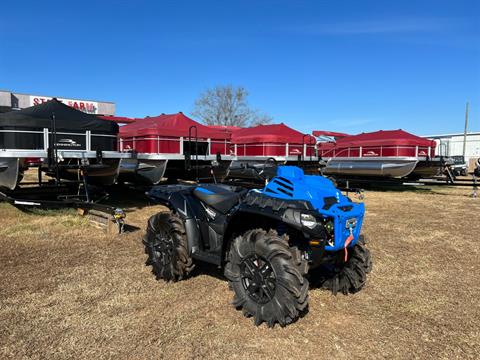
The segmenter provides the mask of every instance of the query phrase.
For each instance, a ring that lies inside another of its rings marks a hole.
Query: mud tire
[[[145,248],[145,252],[148,256],[146,263],[147,266],[152,266],[152,273],[156,276],[157,280],[162,279],[169,281],[176,281],[184,279],[190,274],[194,267],[192,259],[188,253],[187,238],[183,222],[178,216],[170,212],[164,212],[152,216],[148,221],[146,234],[143,241]]]
[[[225,274],[234,293],[233,305],[247,317],[253,317],[255,325],[259,325],[265,321],[270,328],[279,323],[282,327],[295,321],[308,310],[308,295],[309,283],[305,276],[308,271],[308,263],[302,256],[298,248],[289,246],[287,235],[279,236],[276,231],[271,230],[267,232],[262,229],[249,230],[249,231],[233,240],[228,254],[225,269]],[[257,269],[260,273],[267,263],[275,283],[274,290],[270,291],[267,301],[259,301],[252,297],[250,287],[245,283],[256,285],[255,282],[250,283],[245,269],[249,259],[258,259],[257,264],[262,263],[263,267]]]
[[[338,293],[342,293],[346,295],[355,293],[359,291],[365,286],[367,278],[367,274],[371,272],[372,268],[372,263],[371,254],[365,244],[366,242],[364,237],[360,235],[360,238],[352,249],[349,249],[349,253],[347,261],[340,265],[341,261],[337,262],[337,266],[335,268],[321,283],[321,287],[330,290],[335,295]],[[344,255],[340,253],[341,257]]]

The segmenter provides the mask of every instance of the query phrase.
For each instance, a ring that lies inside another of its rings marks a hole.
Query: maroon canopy
[[[358,134],[341,138],[336,141],[337,147],[349,147],[372,146],[387,146],[391,145],[395,146],[399,145],[428,147],[435,147],[436,145],[434,140],[425,139],[399,129],[400,130],[382,130],[374,132]]]
[[[164,114],[154,117],[147,117],[143,119],[135,119],[134,123],[120,127],[120,137],[146,136],[151,135],[159,136],[188,137],[189,135],[189,130],[193,125],[197,128],[192,128],[191,133],[192,137],[196,135],[200,138],[205,139],[209,138],[214,139],[229,139],[231,135],[223,131],[210,128],[195,121],[186,116],[181,112],[174,114]]]
[[[232,143],[237,144],[266,143],[280,143],[311,144],[315,144],[316,142],[315,138],[310,135],[306,135],[291,128],[282,123],[278,124],[268,125],[261,125],[253,127],[240,129],[233,132],[232,135]]]

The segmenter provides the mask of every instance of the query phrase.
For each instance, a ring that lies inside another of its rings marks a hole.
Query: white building
[[[5,90],[0,90],[0,112],[5,112],[13,110],[18,110],[37,105],[52,99],[52,96],[47,96],[41,95],[17,93]],[[84,112],[97,115],[107,115],[111,116],[115,115],[115,103],[111,102],[95,100],[73,99],[69,98],[55,97],[60,101],[67,105]]]
[[[436,151],[436,155],[451,156],[459,156],[463,155],[464,139],[464,133],[455,133],[453,134],[434,135],[424,136],[423,137],[436,140],[437,144]],[[468,132],[466,139],[465,156],[467,163],[471,163],[480,157],[480,132]]]

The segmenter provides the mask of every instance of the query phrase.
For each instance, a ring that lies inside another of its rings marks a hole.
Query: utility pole
[[[467,137],[468,125],[469,107],[469,103],[467,100],[466,104],[465,121],[464,135],[463,144],[463,156],[465,160],[466,152],[466,145]]]

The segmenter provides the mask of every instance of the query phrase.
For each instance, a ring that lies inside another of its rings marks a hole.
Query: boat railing
[[[234,152],[235,156],[259,156],[266,157],[283,156],[288,157],[301,155],[303,158],[308,157],[312,158],[317,155],[315,154],[316,148],[315,144],[309,145],[310,144],[288,143],[281,144],[264,142],[265,143],[247,144],[234,144]]]
[[[134,151],[160,155],[161,154],[168,154],[183,155],[185,142],[190,146],[189,137],[164,137],[150,135],[152,136],[147,136],[124,138],[119,138],[118,143],[118,148],[120,152],[129,152]],[[230,155],[230,142],[226,140],[217,140],[209,138],[202,138],[198,137],[197,143],[207,143],[207,155],[214,155],[219,152],[223,155]],[[155,144],[147,149],[140,147],[144,146],[148,147],[148,143]],[[191,140],[195,140],[194,136]]]
[[[207,155],[216,155],[219,151],[222,155],[237,156],[252,156],[267,157],[278,156],[282,157],[299,156],[308,157],[312,158],[316,156],[316,144],[311,144],[283,143],[285,144],[271,143],[243,144],[233,144],[227,140],[219,140],[207,138],[198,138],[198,142],[206,142],[208,145]],[[118,149],[122,152],[129,152],[134,151],[154,154],[183,155],[184,140],[188,142],[188,137],[162,137],[161,136],[147,136],[123,138],[119,138],[118,143]],[[175,144],[175,148],[168,151],[162,150],[172,145]],[[155,144],[147,149],[149,143]]]
[[[380,146],[350,147],[326,149],[325,150],[319,149],[319,156],[327,158],[337,158],[339,157],[358,158],[387,157],[402,157],[406,156],[413,157],[433,157],[433,149],[430,147],[408,146],[404,145],[391,145],[389,146]]]
[[[60,151],[92,151],[92,138],[103,137],[111,138],[116,140],[118,135],[102,134],[93,133],[88,130],[84,132],[77,132],[51,131],[47,128],[43,128],[42,130],[19,130],[17,129],[13,130],[1,129],[0,134],[19,134],[23,136],[30,135],[38,136],[29,140],[30,147],[14,148],[2,148],[2,151],[42,151],[47,152],[51,146],[51,140],[60,136],[65,138],[57,140],[55,144]]]

